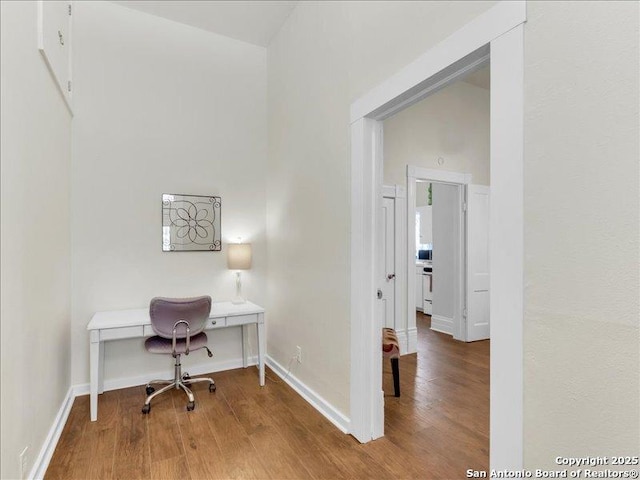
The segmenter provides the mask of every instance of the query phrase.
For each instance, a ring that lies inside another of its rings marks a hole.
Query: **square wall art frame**
[[[221,251],[221,197],[177,194],[162,194],[162,250],[166,252],[187,251]]]

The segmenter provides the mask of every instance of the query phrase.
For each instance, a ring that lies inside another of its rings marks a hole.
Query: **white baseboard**
[[[451,335],[453,335],[453,318],[437,315],[432,315],[431,320],[431,330]]]
[[[73,387],[70,387],[63,401],[37,457],[27,478],[40,480],[43,479],[58,442],[67,420],[73,404],[75,396]]]
[[[409,354],[418,352],[417,351],[417,345],[418,337],[417,328],[409,328],[407,334],[407,353]]]
[[[396,330],[396,336],[397,336],[400,348],[400,355],[404,355],[408,353],[410,353],[408,349],[408,338],[407,331],[405,330]]]
[[[162,371],[154,372],[128,377],[123,377],[104,381],[104,391],[108,391],[137,386],[144,385],[149,381],[153,379],[170,379],[173,375],[173,368],[168,368]],[[214,363],[201,363],[184,367],[184,371],[192,375],[199,375],[240,368],[244,366],[241,358]],[[86,395],[90,394],[90,383],[73,385],[75,396]],[[248,365],[253,366],[258,364],[258,356],[248,357]]]
[[[334,425],[344,433],[349,433],[350,429],[350,419],[340,412],[332,405],[292,374],[287,375],[287,369],[281,365],[268,355],[266,357],[266,364],[286,383]]]

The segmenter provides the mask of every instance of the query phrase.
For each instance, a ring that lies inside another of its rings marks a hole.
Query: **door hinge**
[[[68,91],[71,92],[71,87],[72,89],[71,85],[71,81],[68,81]]]
[[[462,314],[463,318],[465,318],[466,320],[468,313],[466,307],[465,310],[464,308]]]
[[[72,14],[72,5],[70,4],[68,4],[68,15],[71,16]]]
[[[462,206],[463,213],[464,212],[468,211],[467,210],[467,204],[465,201]]]

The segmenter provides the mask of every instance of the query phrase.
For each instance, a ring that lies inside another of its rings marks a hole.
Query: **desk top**
[[[87,330],[95,330],[144,325],[150,325],[149,307],[146,308],[99,312],[95,313],[87,326]],[[230,302],[213,302],[211,312],[208,318],[218,318],[223,317],[264,313],[263,308],[250,302],[242,304],[234,304]]]

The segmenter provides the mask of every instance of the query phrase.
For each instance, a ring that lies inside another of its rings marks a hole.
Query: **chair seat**
[[[149,337],[145,342],[145,347],[148,352],[156,354],[172,354],[172,339],[169,339],[158,336]],[[189,351],[194,351],[205,347],[207,343],[207,336],[203,331],[195,336],[191,337]],[[186,352],[186,339],[180,339],[176,341],[176,353],[183,354]]]
[[[388,328],[383,328],[382,343],[382,350],[384,358],[397,358],[400,356],[400,352],[398,339],[394,329]]]
[[[394,391],[395,397],[400,397],[399,364],[400,351],[399,342],[395,330],[391,328],[382,328],[382,352],[384,358],[390,358],[394,384]]]

